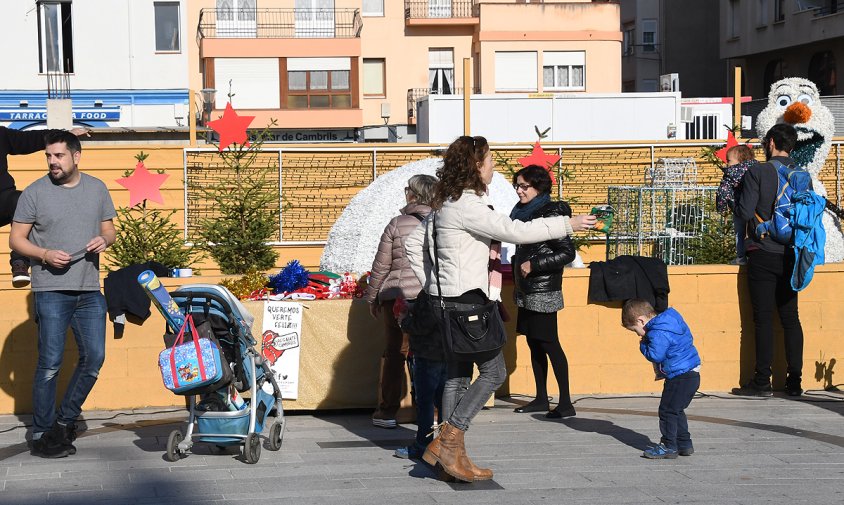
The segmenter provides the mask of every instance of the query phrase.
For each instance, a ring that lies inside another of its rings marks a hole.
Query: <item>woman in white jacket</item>
[[[407,256],[425,291],[433,297],[443,297],[447,306],[463,310],[476,308],[491,299],[500,300],[500,285],[490,285],[490,256],[500,242],[533,243],[565,237],[573,232],[595,227],[595,216],[583,215],[570,218],[564,216],[536,219],[529,222],[515,221],[493,210],[487,196],[487,187],[492,181],[494,165],[488,143],[483,137],[463,136],[454,141],[445,153],[443,165],[437,172],[438,182],[433,206],[436,210],[437,248],[439,262],[440,294],[432,262],[434,247],[431,237],[433,220],[429,217],[404,240]],[[474,465],[465,452],[464,435],[471,421],[506,377],[505,363],[500,350],[473,356],[470,361],[460,361],[448,355],[448,376],[443,395],[444,424],[439,436],[427,448],[422,458],[431,465],[440,464],[447,474],[466,482],[491,479],[494,472]],[[479,376],[471,383],[473,364],[478,364]],[[426,247],[429,254],[422,254]]]

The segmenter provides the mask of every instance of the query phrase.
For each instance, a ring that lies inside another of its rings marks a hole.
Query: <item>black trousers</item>
[[[688,428],[688,423],[685,410],[690,404],[700,385],[700,374],[695,371],[690,371],[665,381],[658,412],[661,437],[661,442],[666,448],[674,450],[693,448],[693,446]]]
[[[15,212],[18,200],[22,192],[13,188],[1,191],[0,194],[0,227],[5,226],[11,223]],[[10,256],[10,264],[17,260],[25,260],[28,264],[28,258],[19,254],[15,251],[11,251]]]
[[[788,249],[784,255],[757,250],[748,253],[748,278],[750,299],[752,305],[755,330],[756,359],[754,381],[757,386],[770,385],[772,373],[771,367],[773,359],[773,320],[775,308],[778,313],[784,334],[785,354],[787,365],[787,383],[799,385],[801,380],[803,359],[803,333],[798,312],[798,294],[789,286],[794,263],[793,253]]]

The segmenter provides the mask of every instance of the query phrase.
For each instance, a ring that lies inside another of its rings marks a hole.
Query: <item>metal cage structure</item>
[[[623,255],[634,255],[661,258],[667,265],[687,265],[695,263],[692,251],[696,241],[700,241],[709,212],[714,212],[715,187],[693,186],[686,187],[612,186],[608,188],[608,202],[615,210],[613,225],[607,237],[607,260]]]
[[[653,187],[690,187],[697,186],[697,165],[694,158],[659,158],[659,164],[647,170],[645,176],[645,185]]]

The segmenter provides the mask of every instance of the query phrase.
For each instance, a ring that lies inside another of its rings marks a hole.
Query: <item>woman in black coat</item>
[[[557,311],[563,308],[562,285],[563,268],[575,258],[575,249],[570,236],[560,239],[525,245],[518,245],[512,262],[515,282],[515,296],[518,309],[517,332],[526,335],[536,386],[536,399],[523,406],[516,408],[515,412],[534,412],[547,411],[546,418],[558,418],[575,416],[576,412],[571,402],[569,387],[567,359],[559,342],[557,320]],[[551,201],[550,196],[552,183],[548,170],[536,165],[531,165],[520,170],[514,177],[514,185],[520,201],[512,210],[510,217],[526,222],[536,218],[565,215],[571,217],[571,207],[564,201]],[[550,411],[546,385],[549,359],[558,384],[560,398],[557,407]]]

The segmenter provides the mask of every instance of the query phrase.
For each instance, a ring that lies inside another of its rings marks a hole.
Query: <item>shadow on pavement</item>
[[[557,421],[576,431],[589,432],[610,436],[622,443],[635,449],[643,451],[653,444],[648,436],[639,433],[629,429],[617,425],[609,421],[575,417],[577,418],[568,418]],[[545,419],[543,414],[542,419]]]

